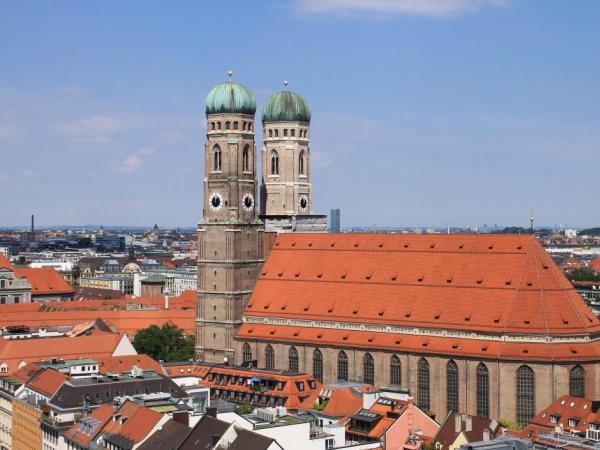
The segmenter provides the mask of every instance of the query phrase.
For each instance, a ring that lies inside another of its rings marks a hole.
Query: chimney
[[[206,409],[206,415],[211,417],[216,418],[217,416],[217,408],[215,407],[210,407]]]
[[[465,431],[468,432],[472,431],[472,417],[468,415],[466,415],[465,418],[465,422],[466,426],[465,427]]]
[[[188,411],[178,411],[173,413],[172,418],[174,422],[177,422],[187,426],[189,426],[189,416]]]
[[[169,309],[169,298],[168,294],[165,294],[164,299],[164,309],[167,310]]]
[[[454,418],[455,416],[455,433],[459,434],[462,430],[462,419],[461,414],[455,413]]]

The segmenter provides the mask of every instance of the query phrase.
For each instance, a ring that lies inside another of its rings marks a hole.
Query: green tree
[[[580,269],[576,269],[569,273],[569,278],[573,281],[590,281],[595,282],[600,281],[600,273],[597,272],[590,268],[582,268]]]
[[[194,337],[185,335],[183,331],[174,325],[166,323],[160,327],[153,325],[147,328],[140,330],[135,334],[133,344],[137,352],[146,354],[157,360],[170,361],[179,361],[188,360],[194,356]]]

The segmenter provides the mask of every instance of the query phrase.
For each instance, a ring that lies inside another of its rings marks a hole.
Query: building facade
[[[261,203],[261,217],[264,221],[266,231],[327,231],[327,217],[320,215],[314,215],[310,165],[310,155],[309,139],[311,112],[307,101],[299,95],[288,90],[285,82],[286,90],[276,93],[267,100],[262,113],[263,133]]]
[[[256,102],[251,90],[237,83],[228,81],[217,85],[211,90],[206,99],[207,139],[205,146],[205,169],[203,217],[198,226],[198,300],[196,344],[196,355],[201,359],[214,362],[223,362],[225,358],[233,358],[233,338],[242,321],[242,312],[256,282],[260,268],[264,262],[263,241],[264,226],[258,217],[256,203],[256,147],[254,137],[254,117],[256,110]]]
[[[31,298],[32,286],[26,279],[18,276],[15,272],[14,268],[2,254],[0,254],[0,304],[31,303]]]
[[[441,420],[451,411],[498,419],[507,419],[526,424],[540,407],[562,395],[570,394],[600,400],[600,342],[598,338],[600,323],[535,238],[523,235],[461,235],[279,234],[244,313],[244,322],[236,338],[236,363],[257,359],[258,367],[290,368],[310,374],[326,384],[341,380],[359,380],[377,386],[392,386],[415,397],[419,407]]]

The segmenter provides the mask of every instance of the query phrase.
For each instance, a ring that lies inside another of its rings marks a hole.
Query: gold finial
[[[230,79],[231,79],[232,75],[233,77],[233,72],[230,68],[230,70],[228,70],[227,74]]]
[[[288,88],[287,87],[289,83],[288,82],[288,81],[289,80],[284,80],[283,83],[284,87]]]

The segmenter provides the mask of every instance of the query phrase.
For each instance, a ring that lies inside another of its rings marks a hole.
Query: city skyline
[[[235,72],[234,80],[251,88],[258,100],[257,126],[266,97],[282,88],[283,79],[308,100],[313,113],[311,140],[315,213],[340,207],[344,226],[441,226],[446,222],[460,226],[474,224],[527,225],[532,204],[537,224],[566,224],[579,227],[599,226],[600,214],[589,205],[586,193],[594,191],[595,152],[600,136],[596,128],[600,63],[590,56],[597,53],[600,40],[592,19],[600,8],[591,2],[579,2],[576,9],[561,1],[540,9],[540,2],[488,1],[427,2],[428,8],[410,6],[413,2],[395,2],[327,1],[306,1],[251,5],[234,2],[225,37],[221,35],[220,9],[186,3],[178,10],[145,6],[143,10],[125,9],[114,3],[57,8],[49,2],[39,2],[36,9],[9,4],[2,20],[3,54],[11,70],[0,73],[0,151],[3,157],[0,178],[8,193],[0,227],[24,225],[33,211],[41,224],[87,223],[132,225],[194,226],[202,214],[202,155],[205,130],[204,99],[213,84],[225,80],[228,68]],[[257,127],[257,147],[261,149],[261,127]]]

